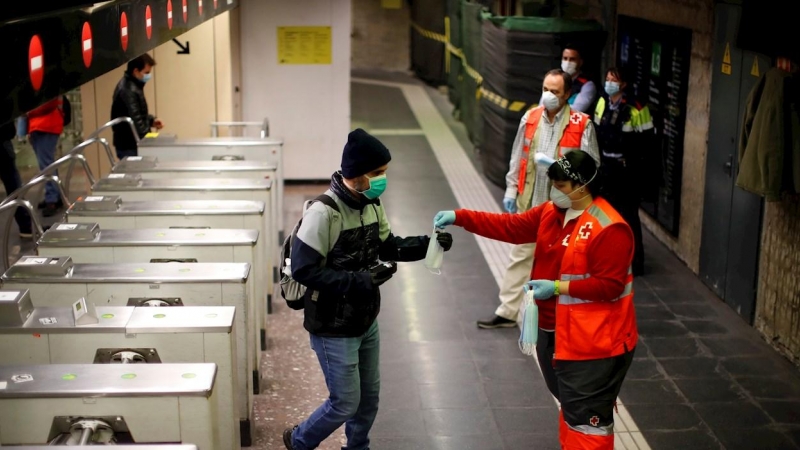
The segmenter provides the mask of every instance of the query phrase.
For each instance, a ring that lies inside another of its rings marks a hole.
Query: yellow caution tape
[[[412,28],[418,32],[421,36],[444,44],[447,51],[445,57],[445,69],[446,73],[450,73],[450,61],[451,55],[460,59],[466,74],[477,82],[478,88],[476,91],[476,99],[483,97],[502,108],[513,112],[517,112],[529,109],[538,105],[534,103],[529,104],[521,101],[512,101],[503,97],[498,94],[491,91],[482,86],[483,78],[478,71],[469,65],[467,58],[462,49],[455,46],[450,42],[450,22],[449,17],[445,17],[445,34],[440,34],[424,28],[416,23],[412,22]]]

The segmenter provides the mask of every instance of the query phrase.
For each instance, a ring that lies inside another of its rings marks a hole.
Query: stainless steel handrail
[[[269,123],[268,118],[264,118],[262,122],[238,122],[234,121],[230,122],[212,122],[210,123],[212,137],[218,137],[219,127],[243,128],[260,126],[260,138],[264,138],[269,137]]]
[[[57,175],[49,174],[41,174],[41,173],[32,179],[27,183],[13,192],[4,200],[0,202],[0,206],[3,206],[17,199],[23,200],[26,193],[32,188],[42,183],[50,181],[55,182],[60,195],[65,206],[66,205],[70,205],[69,198],[61,183],[60,179]]]
[[[89,135],[89,139],[96,137],[104,130],[124,122],[128,123],[131,129],[133,136],[137,143],[141,142],[140,141],[138,133],[136,129],[134,121],[129,117],[121,117],[112,120],[106,123],[102,126]]]
[[[43,230],[32,205],[29,201],[15,198],[0,205],[0,218],[5,210],[12,210],[5,224],[5,230],[2,241],[2,254],[3,260],[0,264],[3,273],[9,268],[9,242],[11,226],[12,221],[16,212],[16,208],[22,207],[28,210],[32,225],[32,236],[33,242],[37,242],[39,238],[43,235]]]
[[[85,150],[90,145],[97,143],[101,144],[105,149],[111,166],[112,168],[115,164],[113,153],[106,139],[97,137],[92,137],[79,144],[67,153],[70,154],[79,154],[83,155]],[[74,171],[74,161],[70,165],[64,178],[65,188],[68,194],[70,189],[73,171]]]
[[[0,205],[17,198],[24,198],[24,195],[33,187],[45,181],[54,181],[57,185],[63,201],[65,205],[69,205],[68,188],[65,188],[57,174],[58,168],[62,165],[68,163],[72,164],[76,160],[80,162],[84,169],[90,184],[94,185],[96,180],[84,156],[78,153],[71,153],[60,158],[48,166],[27,183],[9,195],[4,201],[0,202]]]

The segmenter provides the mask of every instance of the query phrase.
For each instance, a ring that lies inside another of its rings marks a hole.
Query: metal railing
[[[219,127],[238,128],[243,129],[249,127],[260,127],[260,138],[265,139],[263,138],[269,137],[269,122],[267,118],[264,118],[262,122],[212,122],[210,123],[212,137],[219,137]]]
[[[32,225],[32,236],[33,242],[37,242],[39,238],[43,235],[43,229],[35,212],[33,205],[28,200],[15,198],[15,199],[5,201],[4,203],[0,204],[0,218],[6,211],[11,210],[4,225],[4,233],[2,239],[2,256],[3,260],[0,264],[3,273],[9,268],[9,244],[11,228],[11,222],[14,218],[17,208],[20,207],[27,209]]]
[[[54,162],[41,171],[38,175],[18,189],[10,194],[7,198],[0,203],[2,205],[14,199],[24,199],[25,194],[33,187],[47,181],[54,181],[56,184],[63,201],[64,205],[70,205],[68,190],[61,181],[58,175],[58,170],[62,165],[69,164],[71,169],[75,161],[79,162],[83,168],[90,184],[94,185],[96,180],[84,156],[78,153],[72,153],[64,156]]]
[[[127,122],[131,129],[133,136],[137,143],[141,142],[133,120],[129,117],[121,117],[112,120],[106,123],[102,126],[89,135],[88,139],[98,137],[101,132],[115,125]]]

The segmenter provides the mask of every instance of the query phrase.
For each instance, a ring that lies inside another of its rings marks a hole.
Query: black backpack
[[[65,127],[70,124],[72,120],[72,110],[70,102],[66,96],[62,96],[62,103],[63,123]]]
[[[302,223],[302,216],[293,229],[289,236],[287,236],[281,248],[279,273],[281,277],[279,284],[281,288],[281,295],[291,309],[298,310],[304,309],[304,295],[307,288],[292,278],[291,271],[291,247],[296,237],[298,231]],[[306,202],[303,208],[303,214],[310,207],[312,203],[318,201],[331,208],[338,213],[340,210],[334,199],[324,193],[314,199]]]

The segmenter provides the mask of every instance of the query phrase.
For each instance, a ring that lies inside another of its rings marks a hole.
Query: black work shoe
[[[488,320],[477,321],[478,328],[485,329],[508,328],[512,328],[517,326],[516,321],[511,320],[495,315],[492,319]]]
[[[287,450],[294,450],[294,448],[292,444],[292,437],[293,433],[298,427],[298,425],[296,425],[292,428],[288,428],[284,430],[283,435],[283,441],[285,446]]]
[[[56,203],[48,203],[44,208],[42,213],[43,217],[49,217],[54,216],[58,212],[59,208]]]
[[[32,232],[31,230],[23,231],[21,230],[19,233],[20,238],[26,239],[31,238],[33,237]]]

